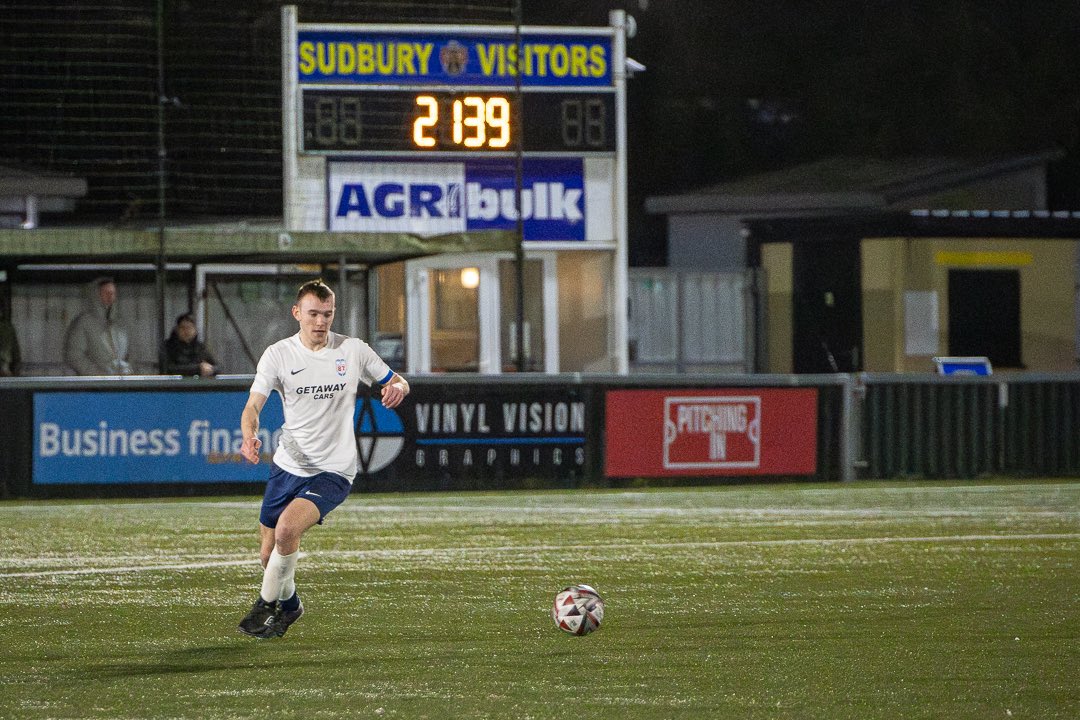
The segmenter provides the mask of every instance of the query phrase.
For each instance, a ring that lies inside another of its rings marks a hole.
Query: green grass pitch
[[[257,498],[0,503],[0,718],[774,718],[1080,718],[1080,482],[974,482],[747,485],[684,489],[353,496],[306,537],[296,579],[308,612],[281,640],[259,641],[240,635],[235,628],[257,593]],[[548,612],[556,591],[576,581],[594,585],[606,599],[605,625],[589,637],[571,637],[555,629]]]

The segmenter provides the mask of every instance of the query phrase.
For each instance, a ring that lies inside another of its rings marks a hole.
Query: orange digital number
[[[436,139],[424,133],[429,128],[434,128],[438,121],[438,101],[431,95],[421,95],[416,97],[415,102],[418,107],[426,108],[426,113],[416,118],[413,124],[413,141],[419,147],[429,148],[436,146]]]

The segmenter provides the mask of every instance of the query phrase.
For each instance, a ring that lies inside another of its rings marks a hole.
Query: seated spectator
[[[164,343],[162,355],[163,359],[163,373],[168,374],[176,374],[188,376],[213,377],[216,373],[216,361],[206,345],[198,339],[198,334],[194,319],[191,314],[185,313],[176,318],[176,324],[170,336]]]
[[[20,375],[22,365],[20,348],[15,329],[6,314],[0,308],[0,377],[11,377]]]

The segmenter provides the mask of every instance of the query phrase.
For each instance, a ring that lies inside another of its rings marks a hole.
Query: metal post
[[[614,183],[615,249],[612,269],[614,292],[613,333],[615,372],[624,375],[629,373],[628,348],[628,265],[627,175],[626,64],[626,41],[627,15],[624,10],[613,10],[609,12],[609,24],[614,28],[612,70],[616,88],[616,163]]]
[[[840,472],[842,481],[850,481],[855,479],[855,463],[854,448],[857,442],[855,434],[857,431],[854,412],[856,385],[855,376],[851,374],[844,374],[841,389],[842,395],[839,439],[840,447]]]
[[[524,56],[522,34],[522,4],[520,0],[515,0],[513,9],[515,29],[515,42],[517,50],[517,64],[515,68],[515,114],[514,122],[517,129],[515,155],[515,182],[516,224],[517,242],[515,246],[515,264],[516,284],[515,301],[516,305],[515,344],[517,353],[516,368],[518,372],[523,372],[526,368],[524,333],[525,308],[524,275],[525,256],[524,247],[523,192],[524,173],[523,166],[523,134],[524,126],[522,112],[522,60]]]
[[[340,255],[338,263],[337,296],[337,307],[343,309],[351,306],[351,298],[347,284],[348,280],[347,269],[346,265],[347,259],[344,255]],[[347,334],[356,335],[356,328],[347,325],[343,327],[339,326],[339,331],[343,332]],[[349,314],[344,313],[344,321],[348,322]]]
[[[158,92],[157,117],[158,162],[157,166],[158,182],[158,243],[156,263],[156,281],[158,318],[156,335],[157,345],[159,349],[158,371],[164,373],[163,359],[160,355],[163,346],[166,318],[165,308],[166,286],[166,251],[165,247],[166,229],[166,162],[167,154],[164,125],[165,119],[165,105],[168,100],[165,91],[164,46],[164,0],[158,0],[157,7],[157,88]]]
[[[281,8],[282,37],[281,42],[282,84],[282,116],[283,212],[283,224],[286,231],[303,229],[299,226],[299,214],[294,211],[294,193],[298,172],[297,144],[294,108],[296,104],[297,88],[297,71],[295,53],[295,47],[297,36],[298,15],[297,6],[287,5]]]

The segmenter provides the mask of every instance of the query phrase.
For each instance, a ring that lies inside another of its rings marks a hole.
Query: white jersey
[[[359,382],[386,384],[393,378],[393,371],[363,340],[329,332],[327,346],[313,352],[303,345],[298,334],[269,346],[260,359],[251,390],[268,397],[276,389],[283,400],[284,422],[279,442],[273,457],[274,463],[289,473],[307,477],[323,472],[332,472],[351,480],[357,471],[357,452],[354,431],[354,413]]]

